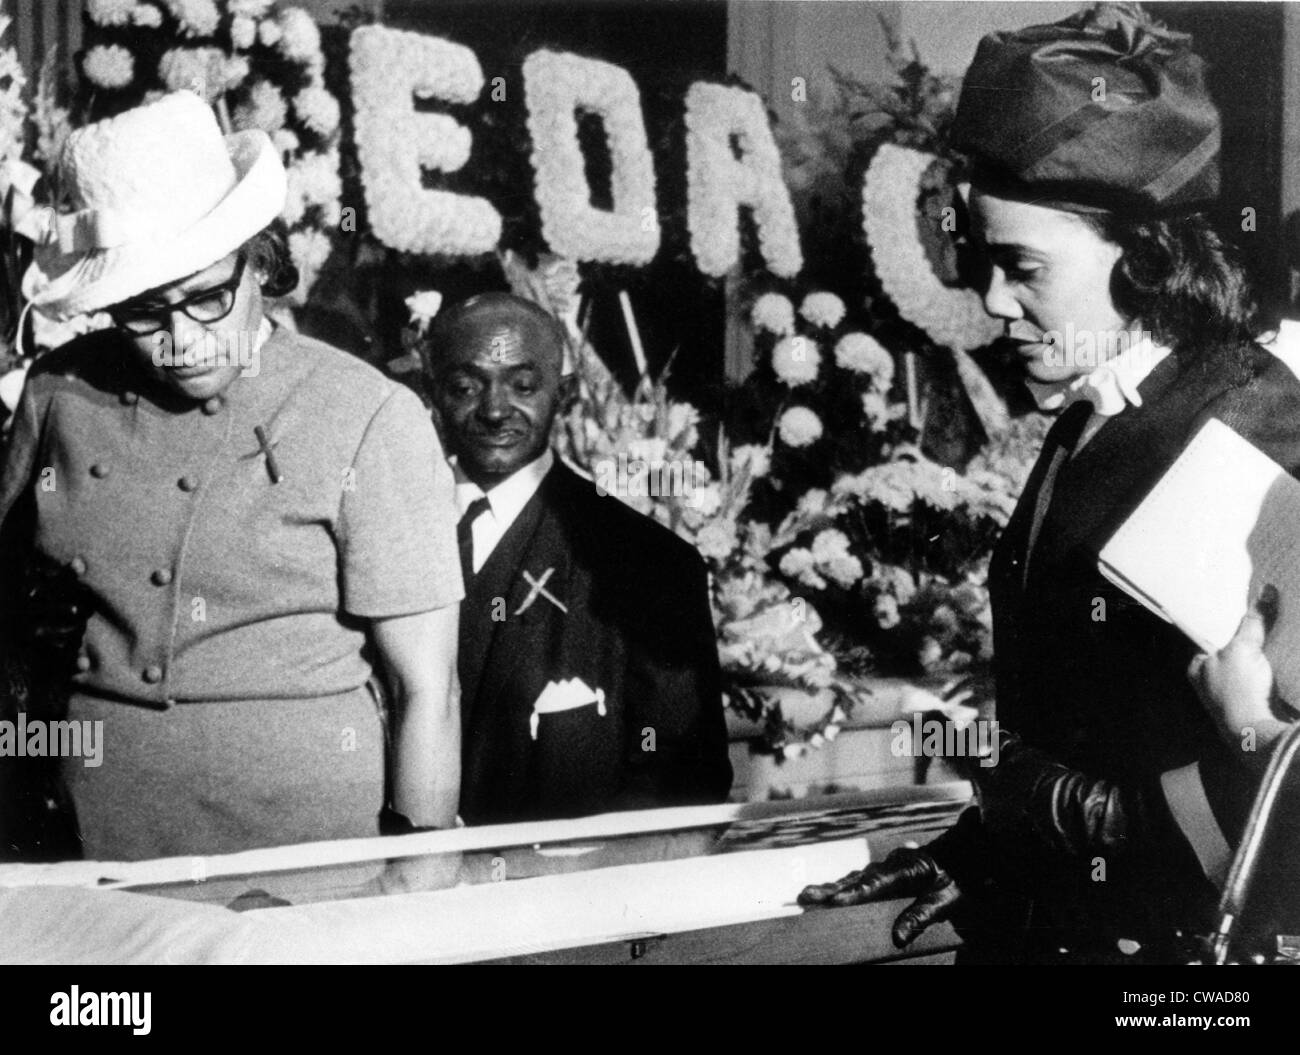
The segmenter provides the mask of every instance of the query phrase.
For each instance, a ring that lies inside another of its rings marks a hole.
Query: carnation
[[[835,529],[827,529],[820,532],[814,539],[811,551],[815,560],[820,564],[848,554],[849,550],[849,539],[842,531]]]
[[[892,382],[895,368],[892,356],[876,339],[865,333],[855,332],[843,336],[835,346],[834,354],[837,365],[849,370],[870,375],[874,385],[882,390],[887,389]]]
[[[271,137],[273,144],[282,156],[296,152],[300,144],[299,136],[288,128],[282,128],[273,133]]]
[[[442,293],[434,290],[418,291],[405,299],[405,304],[410,312],[411,320],[423,331],[437,314],[441,307],[443,299]]]
[[[737,526],[734,520],[724,518],[709,522],[697,533],[695,541],[698,550],[705,559],[720,561],[725,559],[736,549],[737,539]]]
[[[812,292],[805,297],[799,309],[800,315],[811,325],[828,328],[836,327],[844,317],[846,310],[844,303],[837,295],[827,292]]]
[[[135,0],[87,0],[85,8],[85,15],[92,21],[102,26],[125,25],[131,18],[136,4]]]
[[[813,488],[807,491],[799,498],[796,508],[799,515],[806,517],[818,516],[826,512],[829,502],[829,494],[825,489]]]
[[[166,0],[166,5],[178,22],[184,35],[206,37],[214,34],[220,20],[220,13],[214,0]]]
[[[778,434],[781,440],[789,446],[799,448],[808,446],[820,438],[824,431],[822,423],[817,414],[807,407],[795,406],[786,410],[781,416],[778,423]]]
[[[783,555],[779,563],[779,570],[786,575],[813,589],[824,589],[827,584],[825,580],[816,570],[813,554],[807,548],[794,548]]]
[[[730,464],[733,472],[738,472],[747,467],[752,478],[758,479],[767,475],[770,469],[770,452],[766,447],[758,445],[744,445],[736,448],[731,452]]]
[[[173,91],[188,90],[199,92],[210,105],[227,90],[241,82],[249,72],[248,62],[241,57],[229,58],[221,48],[206,47],[202,48],[175,48],[165,52],[159,64],[159,74],[164,83]]]
[[[268,47],[274,47],[280,40],[282,36],[282,31],[280,26],[275,21],[267,20],[260,23],[258,30],[258,36],[262,45]]]
[[[862,394],[861,401],[864,414],[872,430],[877,432],[883,430],[888,423],[891,417],[890,409],[885,399],[879,392],[872,391]]]
[[[861,561],[856,557],[850,554],[841,554],[823,563],[822,569],[826,576],[843,588],[848,589],[854,586],[864,576],[864,571]]]
[[[230,28],[230,38],[233,47],[240,50],[245,50],[253,46],[257,38],[257,24],[251,17],[237,15],[232,21]]]
[[[901,619],[898,602],[891,594],[881,593],[875,600],[873,612],[881,629],[889,630],[899,625]]]
[[[700,488],[695,488],[690,505],[704,517],[710,517],[717,513],[721,507],[721,496],[718,489],[715,485],[710,485]]]
[[[751,315],[752,322],[757,329],[764,330],[782,336],[793,333],[795,328],[795,319],[793,303],[786,297],[776,293],[768,293],[761,296],[755,301]]]
[[[162,13],[157,7],[143,3],[137,5],[132,12],[132,21],[135,26],[146,28],[159,28],[162,24]]]
[[[301,62],[309,63],[319,58],[321,46],[319,30],[314,19],[305,11],[299,8],[290,8],[281,12],[278,19],[281,34],[279,42],[280,49],[288,58]]]
[[[241,130],[258,128],[272,135],[285,126],[288,115],[288,107],[279,89],[268,80],[259,79],[250,86],[246,99],[234,108],[232,119],[235,128]]]
[[[338,102],[332,94],[319,85],[313,85],[304,89],[294,97],[294,110],[300,121],[308,128],[322,137],[329,137],[338,128],[340,119],[340,110]]]
[[[88,50],[83,59],[83,72],[87,79],[97,86],[107,89],[118,89],[130,84],[134,76],[134,60],[128,49],[119,45],[98,45]]]
[[[801,336],[781,338],[772,350],[772,365],[774,371],[781,380],[792,387],[812,382],[817,378],[821,357],[820,352],[815,342]]]
[[[262,16],[272,5],[275,0],[228,0],[227,7],[232,15],[254,18]]]
[[[670,403],[668,407],[667,424],[669,437],[675,440],[682,437],[684,447],[693,447],[695,440],[692,433],[699,421],[699,414],[696,408],[688,403]]]

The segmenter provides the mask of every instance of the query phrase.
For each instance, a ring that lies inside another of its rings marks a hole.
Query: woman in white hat
[[[37,309],[57,317],[106,310],[116,324],[45,355],[32,370],[16,417],[0,484],[0,514],[6,533],[77,574],[93,605],[73,674],[67,718],[102,728],[102,764],[64,757],[60,765],[88,859],[121,859],[228,852],[272,844],[376,834],[382,808],[414,827],[447,826],[455,820],[459,778],[459,727],[454,672],[457,608],[462,592],[454,533],[453,482],[427,413],[416,397],[352,356],[274,326],[263,313],[263,292],[284,293],[294,280],[284,241],[268,230],[284,205],[286,173],[267,136],[256,130],[223,137],[210,109],[184,91],[75,132],[62,155],[62,174],[76,211],[51,215],[41,266],[50,280],[34,299]],[[385,767],[384,711],[372,675],[372,655],[391,693],[391,767]]]

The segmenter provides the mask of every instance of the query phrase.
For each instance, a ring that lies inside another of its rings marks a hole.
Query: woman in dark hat
[[[10,549],[75,575],[90,611],[71,676],[67,719],[99,734],[100,760],[59,759],[86,857],[108,860],[225,853],[266,845],[378,835],[387,781],[393,809],[411,825],[448,826],[454,822],[459,784],[459,723],[454,670],[458,602],[463,594],[454,535],[453,481],[427,413],[416,396],[350,355],[273,325],[263,311],[263,293],[284,293],[297,277],[271,227],[286,199],[285,169],[263,131],[223,135],[211,110],[192,93],[180,92],[71,133],[60,165],[76,211],[50,213],[39,257],[48,280],[34,295],[35,307],[57,317],[105,310],[115,324],[41,357],[28,379],[0,475],[0,520]],[[393,693],[392,765],[386,772],[384,716],[374,674],[384,674]]]
[[[1246,277],[1203,211],[1218,195],[1219,120],[1188,38],[1150,23],[1137,8],[1104,5],[1059,23],[985,37],[964,80],[954,133],[973,161],[970,234],[987,262],[986,311],[1003,320],[1041,405],[1061,411],[990,565],[1000,756],[990,768],[973,768],[978,801],[949,832],[922,849],[898,849],[881,863],[800,895],[805,905],[840,905],[896,896],[918,898],[895,922],[894,939],[901,947],[938,919],[958,921],[974,960],[1169,958],[1179,956],[1189,933],[1209,931],[1218,890],[1252,799],[1257,762],[1215,729],[1234,708],[1223,679],[1207,689],[1203,706],[1186,674],[1196,649],[1181,633],[1115,589],[1097,570],[1099,551],[1209,417],[1222,420],[1293,473],[1300,471],[1300,381],[1255,340],[1262,330]]]

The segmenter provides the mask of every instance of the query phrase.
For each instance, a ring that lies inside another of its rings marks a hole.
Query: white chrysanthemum
[[[163,22],[163,17],[160,9],[150,4],[141,3],[136,5],[131,14],[132,23],[137,27],[146,28],[160,28]]]
[[[870,375],[875,385],[882,390],[888,388],[894,376],[895,368],[892,356],[875,338],[863,332],[853,332],[843,336],[836,344],[834,354],[837,365],[845,369]]]
[[[721,495],[717,486],[711,484],[704,487],[695,488],[690,503],[691,507],[703,517],[713,517],[721,508]]]
[[[892,416],[889,406],[884,398],[879,392],[872,391],[862,394],[861,401],[864,414],[872,431],[882,431],[891,420]]]
[[[123,25],[130,21],[136,4],[136,0],[87,0],[85,8],[85,15],[93,22],[102,26],[110,26]]]
[[[764,478],[770,470],[770,452],[765,446],[757,445],[742,445],[732,450],[730,458],[732,472],[738,472],[747,466],[752,479]]]
[[[702,556],[708,559],[721,561],[728,557],[736,548],[738,543],[737,526],[734,520],[723,518],[707,523],[698,533],[695,540],[696,546]]]
[[[283,128],[288,117],[288,106],[280,90],[268,80],[258,79],[250,88],[244,101],[235,107],[231,117],[236,130],[260,129],[272,135]]]
[[[844,317],[846,310],[844,303],[837,295],[829,292],[813,292],[806,296],[800,306],[799,313],[806,321],[815,326],[830,328],[837,326]]]
[[[309,63],[320,58],[321,46],[319,30],[315,21],[307,12],[300,8],[289,8],[279,13],[278,22],[281,33],[279,41],[280,49],[285,56],[296,61]]]
[[[850,554],[841,554],[824,563],[821,569],[825,576],[840,586],[846,589],[851,588],[863,578],[864,570],[861,561],[856,557]]]
[[[898,600],[890,594],[883,593],[878,595],[874,603],[873,611],[879,625],[882,629],[889,630],[898,626],[901,621]]]
[[[751,317],[754,327],[780,336],[792,334],[795,328],[795,316],[793,303],[786,297],[777,293],[768,293],[761,296],[754,302]]]
[[[812,488],[805,492],[799,499],[796,506],[797,513],[803,517],[809,517],[818,516],[826,512],[829,505],[830,496],[826,490],[818,488]]]
[[[699,422],[699,412],[691,403],[669,403],[667,417],[667,429],[669,438],[674,441],[682,440],[679,446],[688,449],[694,446],[695,440],[692,435]]]
[[[778,434],[781,440],[789,446],[799,448],[808,446],[820,438],[824,432],[822,423],[817,414],[809,408],[801,406],[794,406],[786,410],[781,416],[778,423]]]
[[[277,22],[269,19],[260,23],[258,27],[258,38],[262,45],[268,47],[273,47],[281,40],[282,34],[281,28]]]
[[[240,50],[246,50],[255,44],[257,37],[257,23],[250,17],[237,15],[231,22],[230,31],[231,42],[233,47]]]
[[[178,22],[183,35],[205,37],[214,35],[220,20],[220,13],[214,0],[166,0],[166,5]]]
[[[221,48],[206,47],[202,48],[175,48],[165,52],[159,64],[159,76],[171,91],[188,90],[198,93],[210,104],[226,91],[236,86],[249,74],[248,62],[241,57],[230,58]]]
[[[329,257],[332,247],[330,239],[322,231],[315,229],[291,232],[289,239],[289,248],[300,277],[299,285],[290,297],[296,303],[302,303],[314,282],[319,271]]]
[[[340,118],[340,110],[338,102],[332,94],[319,85],[313,85],[304,89],[295,96],[293,102],[294,110],[298,118],[305,126],[323,137],[329,137],[338,129]]]
[[[818,347],[811,339],[801,336],[781,338],[772,350],[772,367],[778,378],[792,387],[812,382],[817,378],[821,357]]]
[[[83,59],[83,73],[90,82],[105,89],[118,89],[130,85],[134,76],[134,60],[129,50],[119,45],[98,45],[88,50]]]
[[[811,549],[814,558],[819,564],[830,561],[838,557],[847,556],[849,552],[849,540],[846,534],[840,530],[831,528],[821,531],[814,539]]]
[[[274,146],[282,156],[296,152],[300,145],[300,139],[291,129],[283,128],[273,133],[271,137]]]
[[[228,0],[227,9],[232,15],[258,18],[265,14],[275,0]]]
[[[815,566],[816,562],[811,552],[805,548],[795,548],[783,555],[779,563],[779,568],[782,573],[813,589],[824,589],[827,581],[818,573]]]

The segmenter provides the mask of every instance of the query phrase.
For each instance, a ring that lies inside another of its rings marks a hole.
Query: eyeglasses
[[[216,322],[226,317],[233,309],[246,264],[245,255],[241,253],[232,276],[221,284],[201,291],[171,304],[156,305],[127,303],[107,310],[116,326],[136,336],[148,336],[170,327],[172,314],[178,310],[194,321],[206,324]]]

